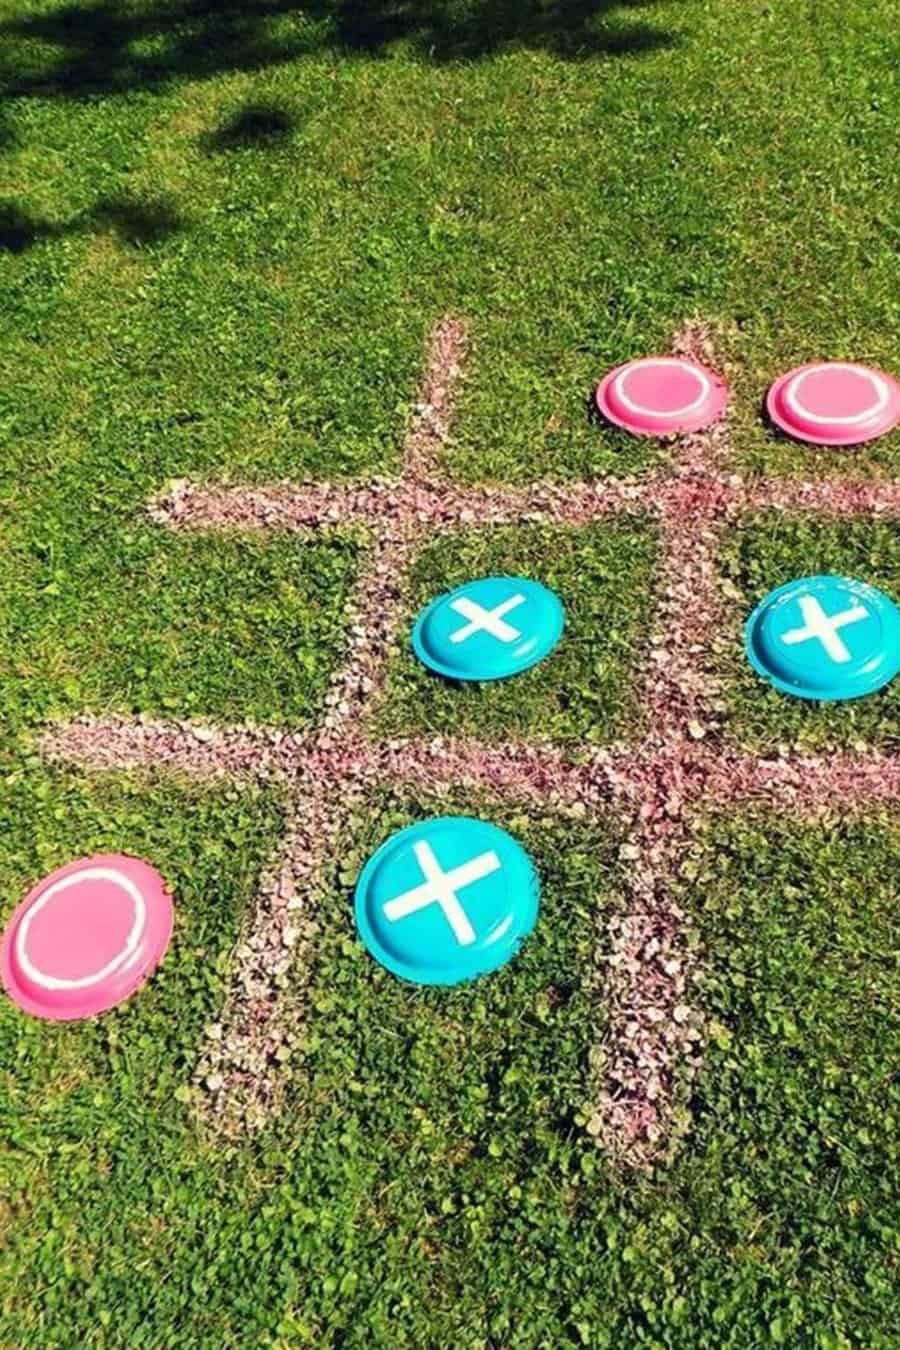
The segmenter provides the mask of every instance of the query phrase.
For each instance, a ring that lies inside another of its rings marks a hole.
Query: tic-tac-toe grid
[[[446,317],[431,334],[426,371],[407,436],[400,476],[345,484],[315,483],[241,488],[177,483],[150,507],[156,519],[171,528],[313,532],[356,525],[368,533],[369,551],[347,614],[348,644],[314,733],[84,717],[52,731],[45,744],[53,757],[110,768],[163,766],[198,776],[268,774],[289,783],[291,807],[281,856],[265,877],[234,958],[222,1019],[208,1029],[197,1072],[210,1118],[226,1129],[253,1127],[276,1105],[284,1067],[303,1015],[302,998],[314,952],[307,932],[317,901],[322,861],[371,785],[391,781],[419,787],[428,794],[458,783],[582,813],[612,807],[626,819],[629,834],[621,850],[626,895],[597,942],[597,971],[584,973],[605,1003],[607,1031],[590,1056],[587,1127],[618,1160],[646,1166],[665,1148],[676,1126],[678,1103],[699,1063],[704,1038],[686,935],[690,919],[676,901],[677,878],[698,812],[747,801],[807,814],[824,809],[848,811],[900,799],[900,758],[873,751],[849,756],[749,755],[728,744],[721,723],[717,684],[710,668],[712,638],[725,624],[715,558],[723,528],[742,513],[766,509],[837,516],[900,516],[900,482],[835,477],[814,481],[744,479],[730,468],[728,421],[675,442],[668,465],[639,476],[592,481],[464,488],[441,475],[440,452],[450,429],[454,390],[465,356],[465,329],[456,319]],[[377,740],[371,730],[392,651],[405,637],[410,564],[433,533],[486,525],[549,521],[580,527],[617,513],[655,518],[661,538],[657,606],[641,689],[641,733],[633,742],[604,748],[575,763],[549,743],[496,746],[445,738]],[[699,328],[686,328],[672,349],[715,365]]]

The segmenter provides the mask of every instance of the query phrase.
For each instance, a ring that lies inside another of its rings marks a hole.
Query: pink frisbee
[[[632,361],[611,370],[597,388],[595,396],[597,409],[611,422],[634,434],[648,436],[659,436],[697,431],[709,425],[721,416],[727,402],[727,390],[723,381],[715,374],[697,363],[683,357],[652,357]]]
[[[819,445],[836,446],[857,444],[883,435],[900,422],[900,384],[888,374],[856,363],[820,362],[800,366],[783,375],[771,386],[767,398],[767,411],[772,421],[790,437]]]
[[[173,904],[160,874],[146,862],[120,855],[100,855],[71,863],[42,880],[16,909],[5,931],[0,949],[0,972],[6,992],[20,1008],[38,1017],[59,1021],[91,1017],[124,1001],[141,985],[163,957],[169,943],[173,921]]]

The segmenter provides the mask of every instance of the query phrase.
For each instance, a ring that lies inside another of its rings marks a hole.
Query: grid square
[[[705,857],[694,909],[698,933],[707,954],[704,994],[714,1021],[708,1060],[697,1085],[701,1148],[712,1147],[712,1167],[729,1166],[729,1155],[744,1169],[765,1158],[764,1172],[780,1186],[768,1199],[776,1210],[794,1216],[818,1205],[823,1194],[843,1193],[834,1217],[853,1215],[845,1200],[869,1194],[859,1210],[878,1209],[884,1147],[896,1148],[896,1141],[886,1142],[884,1124],[900,1106],[896,1075],[890,1069],[900,1053],[895,947],[897,870],[900,865],[900,835],[896,822],[851,820],[806,822],[753,811],[712,821],[704,837]],[[753,1195],[765,1194],[765,1183],[747,1187]]]
[[[635,437],[598,419],[589,401],[572,396],[574,390],[589,389],[605,359],[594,350],[547,349],[527,323],[512,331],[507,321],[483,325],[478,334],[479,362],[466,382],[458,428],[442,453],[442,469],[456,481],[474,484],[490,481],[512,483],[548,478],[577,481],[602,476],[624,477],[660,465],[666,453],[657,441]]]
[[[9,596],[5,620],[10,633],[7,667],[7,697],[29,709],[38,706],[53,717],[67,711],[115,712],[299,726],[314,721],[343,644],[343,614],[361,552],[352,540],[321,539],[304,545],[287,537],[279,541],[224,535],[185,536],[142,526],[119,534],[116,572],[108,570],[108,534],[102,550],[83,549],[77,574],[66,567],[64,556],[47,590]]]
[[[351,1112],[360,1104],[346,1085],[361,1078],[375,1085],[366,1106],[367,1128],[391,1135],[391,1121],[416,1119],[417,1113],[458,1115],[458,1128],[449,1132],[467,1149],[481,1149],[491,1113],[483,1091],[485,1063],[498,1062],[510,1073],[505,1095],[510,1110],[531,1134],[553,1132],[559,1115],[588,1100],[594,1087],[585,1076],[591,1042],[605,1031],[605,1020],[593,997],[592,974],[597,921],[621,903],[617,850],[620,826],[611,813],[587,819],[565,812],[526,813],[510,798],[458,787],[438,793],[381,784],[366,794],[365,808],[345,821],[323,866],[317,915],[316,962],[308,993],[308,1012],[302,1038],[302,1070],[286,1088],[286,1106],[293,1116],[309,1099]],[[446,814],[470,815],[488,820],[511,833],[529,853],[541,875],[541,921],[527,938],[515,960],[489,978],[450,988],[423,987],[398,980],[369,958],[353,926],[353,889],[365,860],[394,832],[429,817]],[[430,1151],[430,1135],[416,1134],[415,1143],[424,1164]],[[449,1091],[439,1100],[433,1086],[445,1076]],[[542,1086],[527,1093],[513,1085],[519,1079]],[[401,1045],[405,1069],[397,1079],[397,1054]],[[569,1100],[559,1099],[561,1076]],[[560,1061],[567,1065],[566,1075],[558,1076]]]
[[[413,614],[437,595],[480,575],[504,574],[530,577],[557,592],[565,608],[566,626],[562,644],[544,662],[510,680],[476,683],[452,682],[434,677],[414,658],[404,626],[399,652],[392,662],[386,691],[375,729],[384,736],[451,734],[492,743],[542,739],[571,747],[608,743],[636,729],[640,661],[645,652],[651,609],[657,534],[650,519],[605,522],[580,529],[545,525],[506,526],[455,532],[430,542],[411,567],[411,609]]]
[[[86,1137],[97,1137],[97,1091],[120,1098],[135,1120],[171,1118],[184,1110],[173,1102],[173,1093],[183,1086],[183,1066],[195,1053],[206,1024],[218,1013],[227,983],[227,962],[252,897],[269,839],[283,828],[284,816],[277,788],[246,785],[239,793],[228,780],[218,784],[97,778],[89,774],[36,765],[26,774],[8,777],[0,787],[0,924],[5,924],[16,903],[37,878],[74,858],[111,851],[159,860],[164,879],[176,897],[177,915],[171,947],[153,979],[112,1015],[66,1024],[64,1037],[53,1022],[30,1022],[27,1039],[54,1047],[45,1061],[59,1083],[31,1083],[30,1090],[41,1095],[30,1101],[20,1094],[19,1075],[11,1071],[3,1075],[7,1110],[37,1112]],[[16,1063],[15,1043],[23,1044],[21,1016],[11,1001],[0,997],[0,1048],[7,1066]]]
[[[900,737],[900,680],[877,693],[856,701],[819,704],[781,694],[755,675],[743,654],[743,619],[772,588],[805,575],[834,573],[873,584],[893,596],[900,597],[900,541],[894,524],[878,519],[806,519],[770,512],[747,518],[729,534],[722,553],[722,574],[730,596],[731,616],[719,661],[725,688],[730,733],[749,749],[765,752],[775,745],[792,745],[802,749],[851,748],[861,743],[882,748],[896,743]]]

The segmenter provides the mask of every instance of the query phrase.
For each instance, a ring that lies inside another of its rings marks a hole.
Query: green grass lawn
[[[38,876],[78,853],[117,848],[157,859],[178,896],[175,941],[157,976],[131,1003],[92,1024],[44,1026],[0,1000],[0,1346],[115,1346],[654,1347],[896,1347],[900,1258],[900,1013],[896,931],[897,823],[730,819],[706,827],[684,893],[703,951],[710,1042],[691,1104],[692,1128],[671,1163],[638,1177],[614,1171],[580,1126],[604,1010],[593,996],[597,936],[621,893],[618,820],[591,823],[455,794],[435,802],[380,790],[353,823],[327,880],[303,1051],[289,1067],[285,1109],[255,1141],[224,1143],[201,1131],[187,1086],[204,1026],[219,1013],[240,925],[281,830],[282,804],[268,791],[51,772],[34,747],[43,726],[83,710],[310,725],[337,656],[342,606],[360,563],[361,540],[174,536],[148,521],[143,506],[173,476],[236,481],[382,474],[397,464],[428,327],[446,311],[466,316],[472,344],[446,467],[467,482],[632,472],[661,454],[588,419],[590,386],[615,360],[668,347],[673,329],[694,313],[711,323],[734,389],[735,452],[745,468],[778,473],[899,472],[900,434],[838,457],[775,439],[757,415],[769,379],[805,358],[847,355],[898,370],[900,197],[898,43],[894,0],[558,0],[309,0],[0,1],[0,922]],[[635,521],[592,528],[473,531],[429,545],[412,578],[417,602],[475,569],[506,567],[555,583],[566,596],[570,642],[519,682],[484,690],[446,689],[398,656],[382,715],[386,732],[548,735],[570,747],[630,735],[655,563],[653,530]],[[485,812],[527,843],[543,879],[542,921],[515,964],[468,989],[413,991],[376,968],[355,941],[350,898],[359,863],[390,830],[440,808]],[[846,570],[900,595],[895,527],[759,518],[741,523],[726,542],[733,654],[722,659],[733,731],[746,744],[896,744],[897,692],[826,710],[787,703],[742,668],[739,620],[764,591],[800,572]]]
[[[284,1111],[253,1148],[224,1149],[197,1138],[180,1088],[198,1032],[220,998],[229,945],[275,819],[275,802],[233,794],[193,794],[55,778],[10,788],[4,797],[3,887],[13,887],[73,851],[116,846],[163,853],[180,901],[177,940],[163,970],[141,997],[98,1023],[66,1028],[23,1022],[7,1003],[0,1010],[4,1068],[4,1204],[9,1239],[1,1284],[10,1337],[16,1344],[69,1345],[84,1338],[115,1345],[348,1343],[386,1345],[894,1345],[898,1255],[896,1055],[900,1049],[893,883],[900,851],[896,822],[812,829],[765,819],[711,827],[698,850],[694,904],[709,966],[704,996],[713,1029],[706,1065],[695,1093],[693,1137],[672,1166],[652,1178],[617,1176],[574,1121],[585,1092],[585,1059],[598,1027],[586,976],[599,920],[615,901],[615,832],[556,817],[528,819],[500,804],[459,795],[429,803],[381,793],[343,841],[324,905],[309,1028]],[[488,812],[534,852],[544,883],[542,922],[518,962],[471,989],[417,992],[371,965],[348,930],[349,891],[357,866],[386,833],[436,809]]]

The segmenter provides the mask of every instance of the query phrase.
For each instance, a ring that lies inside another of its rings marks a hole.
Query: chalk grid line
[[[768,509],[835,516],[900,517],[900,480],[872,481],[840,477],[814,482],[745,479],[731,470],[728,422],[678,439],[667,467],[624,479],[463,488],[441,477],[440,454],[451,427],[454,391],[465,354],[464,325],[447,317],[432,332],[425,376],[407,433],[401,475],[358,483],[223,487],[176,483],[149,508],[158,521],[173,529],[294,531],[305,534],[351,525],[366,527],[371,545],[347,611],[348,648],[327,692],[321,724],[311,733],[83,716],[48,733],[44,748],[52,758],[110,769],[167,767],[194,776],[270,776],[289,784],[289,814],[281,852],[265,876],[237,949],[222,1020],[208,1028],[196,1075],[211,1122],[228,1131],[255,1128],[275,1109],[284,1074],[282,1066],[302,1034],[324,860],[372,786],[392,780],[434,794],[457,785],[585,813],[614,808],[628,825],[621,854],[628,895],[597,937],[596,997],[603,1000],[606,1030],[590,1052],[588,1129],[616,1160],[645,1168],[662,1156],[683,1127],[681,1107],[703,1054],[703,1018],[694,1000],[689,916],[674,897],[699,813],[744,801],[808,815],[827,810],[848,812],[900,801],[900,757],[874,752],[829,756],[744,754],[723,741],[718,684],[710,668],[713,635],[721,628],[724,602],[715,565],[723,530],[743,513]],[[409,573],[417,552],[436,531],[542,521],[584,526],[617,513],[655,518],[660,534],[658,601],[641,692],[641,735],[636,742],[598,749],[584,762],[572,763],[551,744],[531,743],[498,748],[450,738],[375,740],[370,727],[407,614]],[[708,337],[699,325],[688,325],[672,348],[715,367]]]

